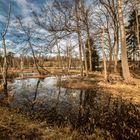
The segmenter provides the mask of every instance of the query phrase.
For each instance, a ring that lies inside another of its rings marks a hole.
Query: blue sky
[[[5,36],[6,41],[6,45],[9,51],[18,52],[19,52],[20,48],[26,44],[19,44],[19,46],[16,45],[16,48],[15,46],[11,40],[19,40],[19,38],[15,38],[15,37],[12,33],[14,32],[10,30],[13,29],[11,30],[15,29],[10,27],[15,26],[16,16],[22,16],[24,24],[29,24],[27,23],[33,24],[33,20],[31,16],[32,11],[37,11],[35,12],[39,13],[40,7],[44,5],[46,3],[50,3],[54,0],[11,0],[11,17],[9,31],[7,33],[6,38]],[[6,20],[9,3],[10,0],[0,0],[0,23]],[[39,33],[43,34],[44,38],[47,33],[42,28],[41,30],[40,28]],[[0,38],[0,50],[4,50],[2,48],[1,40],[1,36]],[[0,26],[0,33],[2,29],[1,23]],[[42,45],[43,43],[39,42],[41,43],[36,45]],[[62,46],[63,42],[63,40],[61,44]],[[35,40],[34,43],[36,43]],[[37,29],[38,31],[38,28]]]
[[[24,15],[24,16],[28,14],[29,14],[30,10],[33,9],[37,8],[42,5],[46,2],[48,2],[51,0],[11,0],[12,6],[12,14],[15,15]],[[10,0],[0,0],[0,10],[1,8],[0,13],[0,15],[4,13],[8,8],[8,4]]]
[[[5,17],[7,17],[7,13],[9,5],[9,1],[11,1],[11,15],[12,19],[17,16],[21,16],[25,18],[26,16],[26,19],[31,17],[30,16],[30,15],[33,10],[37,12],[38,12],[41,6],[48,2],[50,2],[50,0],[0,0],[0,22],[5,20]]]
[[[41,6],[48,2],[53,1],[51,0],[11,0],[11,16],[9,31],[7,33],[6,38],[5,36],[6,42],[7,47],[8,45],[8,49],[13,51],[14,46],[12,44],[11,40],[14,38],[10,31],[11,29],[10,27],[13,26],[14,22],[16,18],[16,16],[22,16],[24,20],[24,22],[28,23],[31,22],[32,18],[31,20],[31,13],[33,10],[37,12],[38,12]],[[2,31],[2,23],[6,23],[5,22],[7,18],[7,16],[9,5],[10,0],[0,0],[0,34]],[[0,39],[0,51],[2,47],[1,42],[1,36]]]
[[[32,18],[31,15],[32,11],[39,13],[40,7],[44,5],[46,3],[50,3],[54,0],[11,0],[11,18],[10,22],[9,31],[7,33],[6,38],[5,36],[6,41],[6,45],[9,51],[12,51],[17,52],[22,45],[24,46],[24,44],[21,44],[17,47],[15,47],[15,46],[11,40],[16,39],[18,40],[19,39],[14,37],[13,32],[14,28],[10,28],[14,26],[15,26],[16,16],[22,16],[24,24],[28,25],[28,22],[30,25],[34,23]],[[10,0],[0,0],[0,34],[2,30],[2,22],[6,21],[7,17],[9,2]],[[42,29],[38,29],[38,28],[36,29],[40,32],[39,33],[43,34],[44,38],[47,33]],[[0,38],[0,50],[2,50],[1,39],[1,35]],[[65,42],[66,41],[62,40],[62,45],[64,41]],[[36,45],[42,45],[41,43],[39,44],[39,43]],[[85,2],[90,1],[88,0]],[[73,41],[74,43],[76,42],[74,41]],[[34,43],[36,43],[35,41]]]

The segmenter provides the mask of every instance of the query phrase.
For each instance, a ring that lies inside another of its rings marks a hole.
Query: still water
[[[115,139],[129,139],[134,140],[140,139],[140,113],[136,106],[130,103],[124,101],[121,97],[113,99],[109,93],[102,92],[95,89],[84,90],[76,89],[70,89],[59,87],[58,88],[57,83],[61,82],[64,78],[60,77],[48,77],[43,79],[37,79],[31,78],[27,79],[15,80],[10,86],[13,88],[12,93],[14,93],[13,99],[11,100],[10,105],[13,108],[19,108],[24,111],[34,112],[32,113],[38,118],[47,120],[47,123],[52,123],[60,125],[66,122],[70,124],[73,128],[85,133],[91,133],[95,132],[96,128],[103,129],[105,133],[103,135],[108,139],[108,133]]]
[[[44,108],[49,108],[59,104],[62,106],[62,105],[66,107],[67,106],[74,105],[78,104],[79,98],[80,90],[69,89],[63,88],[57,86],[57,82],[61,82],[62,78],[60,77],[46,77],[48,78],[40,79],[31,78],[27,79],[15,80],[14,81],[12,85],[13,90],[11,91],[15,94],[14,95],[13,99],[10,105],[13,107],[15,107],[22,108],[27,110],[33,108],[31,109]]]

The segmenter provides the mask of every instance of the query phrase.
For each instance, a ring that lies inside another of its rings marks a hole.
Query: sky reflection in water
[[[56,85],[58,80],[60,80],[60,77],[48,77],[44,79],[39,79],[31,78],[29,79],[15,80],[13,84],[14,88],[14,99],[11,104],[12,107],[20,107],[25,108],[30,106],[33,104],[37,106],[48,106],[53,105],[59,102],[61,104],[73,104],[78,103],[79,99],[80,90],[75,90],[58,87]]]

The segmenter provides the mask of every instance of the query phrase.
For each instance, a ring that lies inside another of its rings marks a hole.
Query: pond
[[[56,105],[61,104],[62,106],[62,104],[66,107],[65,105],[72,105],[78,103],[80,90],[75,90],[58,87],[57,86],[57,82],[61,82],[62,77],[48,77],[43,79],[33,78],[32,78],[16,80],[15,79],[11,86],[13,87],[12,93],[14,93],[14,97],[11,102],[10,105],[12,107],[19,107],[26,110],[32,109],[49,108]]]
[[[97,88],[90,90],[92,89],[85,90],[64,88],[56,86],[60,81],[66,78],[58,76],[59,77],[49,77],[42,79],[32,78],[26,79],[16,80],[10,85],[13,89],[12,92],[14,95],[10,102],[10,107],[14,108],[18,108],[26,112],[30,112],[30,115],[38,119],[42,120],[46,120],[48,124],[61,126],[63,124],[64,126],[67,122],[73,129],[77,129],[81,132],[87,133],[91,133],[95,132],[95,129],[98,128],[105,130],[104,133],[105,137],[108,137],[108,134],[115,139],[140,139],[140,113],[136,106],[130,103],[123,101],[121,97],[115,99],[111,97],[111,95],[104,92],[98,91]]]

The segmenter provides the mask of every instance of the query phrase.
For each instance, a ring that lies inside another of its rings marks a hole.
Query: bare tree
[[[33,46],[31,41],[33,37],[33,32],[31,28],[32,27],[27,26],[29,27],[23,25],[22,18],[21,17],[17,17],[17,23],[19,23],[20,28],[19,26],[20,31],[22,31],[23,32],[26,39],[22,41],[27,42],[27,44],[29,47],[31,51],[33,58],[35,66],[39,74],[42,74],[39,68],[39,67],[36,56]]]
[[[113,26],[108,28],[113,28],[114,40],[113,47],[110,48],[110,49],[112,53],[113,49],[115,49],[115,55],[114,68],[114,72],[117,72],[118,59],[119,45],[119,28],[118,23],[119,25],[118,21],[118,17],[117,6],[117,1],[115,0],[109,0],[105,1],[103,0],[99,0],[102,5],[106,9],[107,13],[107,16],[111,17],[108,19],[108,22],[111,21],[111,26]],[[111,53],[110,54],[110,64],[111,62]]]
[[[89,20],[90,21],[89,19],[91,15],[91,7],[90,6],[86,7],[84,1],[81,1],[81,18],[83,22],[83,24],[85,27],[87,42],[89,57],[88,56],[89,61],[89,69],[91,72],[93,68],[92,63],[92,58],[93,60],[92,55],[92,48],[90,40],[91,37],[90,32],[90,27],[88,26],[90,26],[89,22],[90,24]]]
[[[3,29],[1,33],[2,41],[3,48],[4,52],[4,58],[3,69],[2,74],[3,72],[3,82],[4,92],[7,96],[8,92],[7,87],[7,74],[8,70],[7,59],[7,49],[5,39],[5,37],[7,33],[9,25],[11,12],[11,3],[9,3],[9,6],[8,17],[5,23],[1,25],[3,25],[3,28],[1,29]]]
[[[75,9],[76,23],[76,31],[78,38],[79,51],[80,57],[81,71],[81,76],[83,76],[83,67],[82,54],[82,49],[83,49],[82,45],[83,47],[81,34],[80,25],[80,13],[81,15],[80,8],[80,0],[75,0]]]
[[[105,53],[104,44],[105,30],[103,26],[102,28],[102,49],[103,59],[104,73],[104,78],[107,82],[107,71],[106,60]]]
[[[126,34],[124,24],[123,13],[122,8],[122,4],[123,6],[122,0],[118,0],[118,15],[119,19],[120,31],[120,35],[121,39],[120,37],[121,45],[121,54],[122,68],[123,76],[126,82],[130,82],[131,80],[131,79],[128,63],[127,56],[126,41]]]

